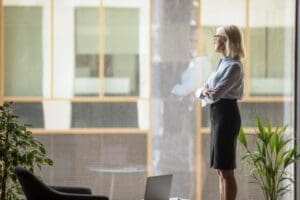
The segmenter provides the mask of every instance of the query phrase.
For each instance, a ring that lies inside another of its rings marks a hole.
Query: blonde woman
[[[211,159],[210,164],[212,168],[216,169],[219,177],[220,200],[235,200],[237,193],[237,185],[233,170],[236,168],[236,145],[238,133],[241,125],[241,119],[239,110],[237,100],[242,98],[244,85],[243,82],[243,65],[241,60],[244,56],[244,46],[241,32],[237,26],[231,25],[227,26],[222,26],[216,29],[216,33],[214,36],[214,51],[223,55],[218,65],[216,70],[206,83],[202,90],[201,88],[196,95],[203,101],[210,104],[211,138]]]

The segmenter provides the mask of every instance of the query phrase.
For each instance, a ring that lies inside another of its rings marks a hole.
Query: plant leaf
[[[247,140],[245,134],[245,133],[242,127],[241,127],[239,132],[238,139],[242,145],[246,148],[247,148]]]

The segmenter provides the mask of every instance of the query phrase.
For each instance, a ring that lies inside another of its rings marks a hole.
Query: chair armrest
[[[82,194],[87,194],[91,195],[92,193],[91,189],[86,187],[76,187],[60,186],[53,186],[49,185],[49,187],[57,191],[64,193]]]

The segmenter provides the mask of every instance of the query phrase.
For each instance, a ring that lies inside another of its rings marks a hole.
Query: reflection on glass
[[[105,11],[105,77],[105,95],[110,96],[118,95],[131,96],[139,96],[139,10],[132,8],[106,8]]]
[[[291,80],[293,76],[294,56],[294,27],[293,23],[294,19],[294,15],[289,14],[294,12],[293,8],[294,6],[293,1],[289,2],[278,0],[273,0],[263,1],[266,6],[262,6],[260,0],[250,1],[250,42],[251,40],[250,49],[250,70],[251,74],[250,85],[250,89],[251,95],[260,95],[264,96],[271,95],[292,95],[292,84]]]
[[[43,53],[42,44],[42,7],[37,7],[5,6],[4,9],[4,78],[4,86],[5,96],[42,96],[42,78],[43,66],[42,51]]]
[[[99,8],[76,8],[75,13],[76,47],[76,62],[74,92],[75,95],[84,96],[95,96],[99,95],[99,32]]]

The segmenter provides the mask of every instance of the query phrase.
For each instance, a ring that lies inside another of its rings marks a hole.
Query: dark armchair
[[[91,195],[92,191],[88,188],[76,187],[51,186],[49,186],[45,184],[38,179],[28,170],[24,168],[20,167],[16,167],[15,172],[24,192],[25,196],[26,196],[27,200],[108,200],[108,198],[104,196],[99,196]]]

